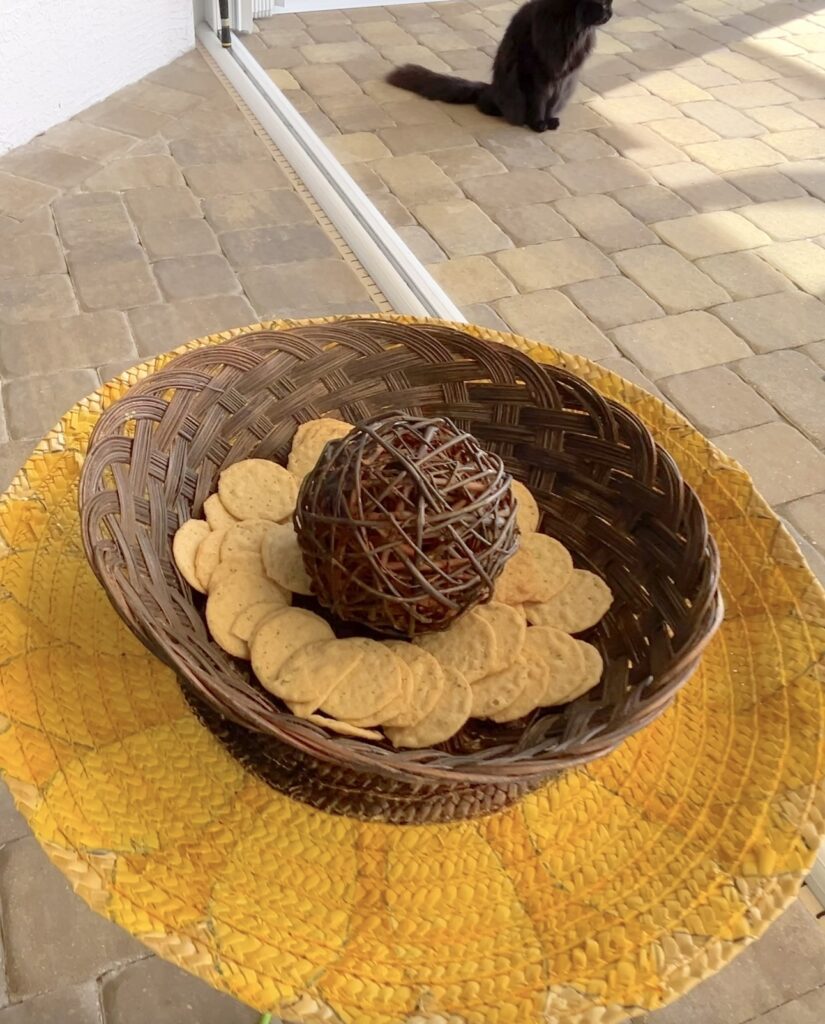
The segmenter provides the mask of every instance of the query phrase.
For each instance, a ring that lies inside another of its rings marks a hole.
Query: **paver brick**
[[[775,165],[782,162],[782,158],[777,151],[758,139],[750,138],[731,138],[713,142],[701,143],[686,147],[686,151],[694,158],[714,171],[723,172]]]
[[[554,167],[552,172],[564,186],[577,195],[597,194],[651,183],[649,175],[632,162],[621,157],[613,157],[598,160],[573,162]]]
[[[663,139],[660,135],[643,125],[622,125],[600,129],[599,137],[606,142],[624,158],[641,167],[645,167],[669,164],[688,159],[682,151]],[[585,158],[594,158],[585,154]]]
[[[716,135],[726,139],[747,138],[764,134],[764,126],[745,114],[717,100],[709,99],[699,102],[683,104],[683,111],[685,115],[704,125]],[[691,143],[695,145],[703,143]]]
[[[758,253],[773,266],[801,288],[816,296],[825,298],[825,249],[808,240],[777,243],[761,248]]]
[[[741,209],[740,213],[777,240],[783,241],[809,238],[825,233],[825,201],[809,196],[763,203]]]
[[[337,129],[342,133],[369,131],[395,126],[395,122],[383,107],[367,96],[353,96],[346,95],[338,97],[332,96],[319,98],[318,103]]]
[[[170,143],[170,151],[176,163],[182,167],[198,164],[221,162],[237,160],[241,161],[270,158],[262,140],[254,135],[240,134],[224,136],[199,138],[194,137],[175,140]]]
[[[383,159],[392,155],[390,151],[379,138],[369,133],[361,132],[328,138],[327,144],[337,158],[344,166]]]
[[[664,396],[658,388],[632,361],[620,355],[600,359],[599,363],[606,369],[617,374],[624,379],[634,384],[663,401],[665,400]]]
[[[734,372],[726,366],[710,366],[665,378],[659,382],[662,391],[702,433],[709,437],[732,432],[761,424],[779,418],[772,406]]]
[[[42,143],[61,151],[103,162],[135,145],[135,138],[94,125],[75,120],[69,120],[51,128],[41,137]]]
[[[125,317],[121,312],[108,311],[12,325],[0,326],[0,373],[5,378],[31,375],[76,367],[93,367],[109,361],[134,355],[135,351]]]
[[[51,186],[27,180],[0,170],[0,213],[19,220],[34,212],[58,195],[58,190]]]
[[[62,252],[57,240],[53,235],[29,235],[19,237],[12,246],[0,246],[0,279],[18,277],[32,277],[48,274],[57,274],[65,272],[66,267]]]
[[[560,163],[560,156],[537,135],[510,127],[501,127],[499,122],[492,122],[497,127],[480,129],[471,125],[481,146],[491,153],[511,171],[545,168]]]
[[[142,223],[140,230],[141,242],[149,257],[154,260],[193,255],[200,255],[218,252],[219,246],[214,233],[206,221],[201,218],[191,218],[182,220],[148,220]]]
[[[513,244],[505,233],[474,203],[464,198],[437,203],[424,204],[415,208],[415,217],[449,256],[466,256],[494,252],[511,248]]]
[[[825,489],[825,456],[797,429],[785,422],[776,422],[717,437],[714,442],[745,467],[753,478],[756,487],[770,504],[778,505]]]
[[[54,1021],[60,1024],[103,1024],[96,982],[92,980],[80,985],[75,985],[39,995],[18,1004],[0,1010],[0,1024],[43,1024],[47,1021]]]
[[[563,294],[554,290],[544,290],[502,299],[496,305],[497,311],[513,331],[533,340],[550,344],[562,350],[597,359],[617,354],[615,347],[601,331]]]
[[[695,163],[679,163],[650,169],[653,176],[663,185],[677,194],[699,212],[709,212],[734,208],[747,204],[748,200],[747,196],[707,168]]]
[[[471,178],[476,178],[507,173],[507,168],[488,151],[477,145],[468,146],[434,152],[431,158],[445,173],[452,181],[461,182]],[[504,187],[507,179],[502,179],[501,183]],[[438,108],[428,102],[427,106]]]
[[[807,355],[797,351],[787,349],[749,357],[736,364],[736,371],[752,385],[788,420],[801,430],[821,448],[825,447],[825,377]]]
[[[424,125],[403,126],[385,129],[379,132],[380,139],[394,155],[404,155],[463,147],[473,144],[473,137],[455,126],[439,124],[426,124]],[[373,138],[373,142],[379,141]]]
[[[621,350],[638,365],[646,375],[655,380],[749,356],[751,352],[746,343],[715,317],[703,311],[692,311],[612,330],[610,335]]]
[[[805,160],[825,157],[825,128],[812,128],[792,131],[774,132],[764,137],[772,148],[792,160]]]
[[[85,247],[69,254],[69,264],[71,277],[81,305],[87,310],[114,309],[125,309],[158,300],[159,293],[145,258],[136,246],[127,245],[120,249],[113,247]]]
[[[575,236],[576,231],[569,222],[557,213],[549,203],[537,203],[492,211],[495,218],[513,242],[520,246],[528,245]]]
[[[184,175],[190,187],[197,194],[206,197],[244,193],[252,191],[287,187],[288,182],[283,172],[271,158],[226,162],[217,161],[210,164],[192,165],[184,169]]]
[[[522,291],[536,291],[617,273],[614,264],[589,242],[578,238],[572,238],[549,242],[496,254],[495,260]]]
[[[188,1020],[198,1024],[257,1024],[261,1016],[251,1009],[174,966],[153,956],[131,964],[104,979],[102,986],[102,1001],[107,1024],[176,1024]]]
[[[54,274],[28,278],[0,279],[0,323],[18,323],[37,320],[46,320],[56,317],[77,313],[77,304],[68,274]]]
[[[347,94],[362,95],[362,88],[342,68],[331,65],[307,65],[290,69],[293,75],[310,95],[316,97]]]
[[[490,302],[496,299],[515,294],[516,290],[512,283],[491,260],[484,256],[472,256],[451,260],[431,266],[429,271],[450,297],[459,305]]]
[[[658,97],[647,95],[640,96],[604,99],[598,98],[591,103],[592,109],[608,121],[617,124],[635,124],[675,117],[682,117],[681,111]]]
[[[169,298],[175,300],[234,293],[240,290],[239,285],[230,265],[222,255],[200,255],[161,260],[153,264],[155,275],[165,295]],[[146,304],[147,299],[142,303],[132,303],[132,305]],[[266,232],[273,229],[260,229]]]
[[[201,217],[201,209],[199,204],[188,188],[166,188],[154,187],[133,189],[124,193],[123,199],[133,219],[139,226],[144,222],[167,221],[175,221]]]
[[[99,383],[96,373],[90,369],[75,369],[10,380],[3,384],[3,392],[9,436],[14,440],[40,437],[55,425],[60,417],[70,406],[96,389]],[[44,365],[40,369],[50,369]]]
[[[589,196],[564,198],[555,204],[557,210],[584,236],[607,252],[638,247],[657,242],[656,235],[608,195],[593,195]]]
[[[692,208],[682,199],[668,189],[655,184],[618,190],[612,193],[613,198],[644,223],[648,223],[679,217],[692,212]]]
[[[653,319],[664,315],[662,308],[634,283],[622,276],[612,276],[593,280],[576,283],[566,287],[565,291],[592,321],[604,330]]]
[[[764,202],[800,197],[805,195],[804,190],[784,174],[785,165],[780,165],[776,168],[760,168],[731,172],[725,175],[725,180],[731,185],[754,200]]]
[[[136,235],[120,194],[114,193],[81,194],[65,196],[55,201],[52,208],[59,234],[64,246],[71,248],[135,241]]]
[[[147,138],[175,123],[174,119],[169,115],[127,103],[111,98],[77,115],[78,120],[85,121],[138,138]]]
[[[5,489],[10,485],[15,475],[35,447],[38,439],[22,439],[24,440],[10,441],[0,445],[0,488]]]
[[[496,211],[531,204],[544,203],[563,197],[566,193],[559,183],[550,173],[537,169],[524,169],[510,172],[504,180],[498,175],[488,175],[471,179],[463,183],[464,192],[483,209],[495,215]]]
[[[801,498],[781,507],[780,512],[804,534],[808,537],[811,541],[821,552],[825,553],[825,491],[820,493]]]
[[[695,265],[728,292],[734,300],[746,299],[792,289],[791,283],[753,252],[739,252],[719,255],[697,260]]]
[[[820,160],[805,160],[791,162],[782,165],[781,170],[783,174],[801,186],[812,195],[825,200],[825,171]]]
[[[407,207],[401,203],[395,196],[387,193],[374,196],[372,201],[376,208],[384,217],[392,227],[413,226],[416,222],[415,218]]]
[[[428,201],[437,201],[462,197],[461,189],[428,157],[420,154],[379,160],[372,166],[381,179],[386,183],[400,201],[412,205]]]
[[[400,238],[410,249],[415,257],[423,264],[432,264],[446,260],[447,256],[428,233],[421,227],[416,225],[402,226],[397,229]]]
[[[374,311],[374,306],[361,282],[353,270],[341,260],[311,260],[303,262],[289,263],[242,272],[241,278],[245,292],[261,317],[305,317]]]
[[[0,844],[4,845],[13,841],[30,835],[30,830],[25,820],[17,809],[6,783],[0,783]],[[5,489],[7,484],[0,481],[0,485]]]
[[[804,128],[811,128],[816,127],[816,123],[798,111],[788,106],[772,105],[748,108],[748,116],[756,120],[768,130],[772,132],[789,131]]]
[[[707,308],[727,301],[729,297],[723,289],[673,249],[663,245],[656,245],[614,253],[613,258],[621,271],[643,289],[669,313],[680,313],[692,310]]]
[[[727,211],[718,211],[655,223],[653,228],[664,241],[691,259],[744,250],[749,250],[770,242],[770,237],[738,213]]]
[[[719,137],[717,133],[698,121],[686,116],[682,118],[672,118],[661,121],[648,122],[647,127],[677,147],[683,147],[684,145],[715,140]]]
[[[246,298],[240,295],[223,295],[162,303],[135,308],[128,312],[128,318],[140,356],[150,356],[165,352],[194,338],[253,323],[258,318]]]
[[[66,153],[33,143],[13,151],[3,157],[4,170],[12,174],[61,189],[66,189],[78,185],[95,172],[100,170],[100,164],[96,161],[79,155]]]

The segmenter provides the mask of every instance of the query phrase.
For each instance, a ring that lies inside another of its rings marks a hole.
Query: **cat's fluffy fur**
[[[509,24],[495,57],[492,84],[474,82],[432,71],[416,65],[407,65],[394,69],[387,77],[388,83],[430,99],[459,104],[474,104],[485,114],[500,116],[513,125],[525,125],[538,132],[558,128],[560,112],[566,104],[575,86],[578,70],[594,46],[595,27],[607,22],[612,14],[612,0],[529,0],[516,13]]]

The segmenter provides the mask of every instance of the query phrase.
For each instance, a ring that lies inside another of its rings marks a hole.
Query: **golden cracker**
[[[328,695],[321,703],[322,710],[340,720],[355,721],[362,725],[371,724],[368,719],[374,719],[374,725],[381,721],[381,714],[388,704],[400,695],[402,690],[402,663],[382,642],[363,638],[353,638],[339,641],[358,651],[358,661],[355,667]]]
[[[537,604],[531,602],[525,604],[525,613],[531,624],[552,626],[568,633],[580,633],[596,624],[610,608],[613,600],[612,594],[606,583],[592,572],[578,569],[573,571],[570,579],[564,588],[550,599]]]
[[[283,521],[293,513],[297,498],[297,483],[291,473],[283,467],[272,461],[261,459],[248,459],[233,464],[220,474],[218,492],[222,502],[229,513],[239,520],[252,519],[264,519],[272,521]]]
[[[304,567],[302,552],[292,523],[273,524],[263,539],[261,550],[264,567],[267,575],[284,588],[303,595],[310,595],[312,591],[310,580]]]
[[[304,646],[291,655],[282,666],[271,691],[287,702],[295,713],[305,716],[316,711],[336,687],[342,684],[357,667],[361,656],[358,650],[352,647],[349,640],[327,639]]]
[[[352,431],[353,425],[334,418],[319,418],[300,425],[297,429],[292,442],[292,447],[288,461],[287,467],[299,482],[315,467],[327,443],[332,440],[343,438]]]
[[[284,604],[274,604],[268,600],[251,605],[242,612],[232,625],[232,631],[234,635],[249,643],[257,630],[270,616],[284,610]]]
[[[216,530],[211,532],[209,536],[205,538],[199,547],[195,557],[195,571],[204,591],[208,591],[211,577],[220,562],[222,544],[226,535],[226,530]]]
[[[540,512],[537,502],[528,488],[521,481],[513,480],[511,488],[517,503],[517,525],[522,535],[537,532],[540,520]]]
[[[228,529],[233,526],[239,521],[226,510],[220,498],[219,494],[213,493],[205,502],[203,507],[207,522],[213,530],[222,529]]]
[[[408,727],[385,727],[386,734],[395,747],[416,748],[430,747],[446,741],[463,727],[470,715],[472,704],[472,691],[470,685],[459,671],[447,667],[444,671],[444,687],[440,697],[433,709],[418,724]]]
[[[249,658],[249,645],[232,632],[232,626],[242,612],[251,605],[264,601],[276,604],[285,602],[283,591],[266,578],[253,574],[239,572],[230,577],[210,592],[206,603],[206,621],[211,635],[224,650],[236,657]]]
[[[362,728],[347,722],[340,721],[322,715],[312,714],[302,715],[306,720],[337,733],[347,736],[375,741],[382,741],[384,737],[381,732],[370,729]]]
[[[305,646],[322,641],[334,640],[334,631],[324,619],[310,611],[297,608],[288,608],[264,621],[254,634],[251,645],[252,668],[261,685],[270,692],[283,696],[278,687],[278,679],[281,669],[293,654]],[[310,696],[283,697],[282,699],[311,700],[311,687],[309,687]]]
[[[492,601],[475,607],[469,614],[482,619],[488,623],[492,629],[496,640],[496,657],[489,662],[488,674],[503,670],[514,661],[520,652],[526,635],[527,623],[521,606],[513,607],[496,601]]]
[[[444,673],[438,661],[424,649],[409,642],[389,640],[384,642],[396,655],[399,659],[405,662],[410,671],[409,688],[406,698],[406,706],[392,717],[384,719],[383,725],[397,727],[416,725],[420,721],[432,710],[439,698],[444,686]]]
[[[208,589],[212,590],[230,576],[237,572],[242,571],[263,577],[266,576],[260,556],[252,552],[246,552],[234,555],[231,559],[222,559],[213,571],[209,579]]]
[[[469,684],[489,674],[489,665],[496,665],[499,657],[494,631],[484,618],[467,614],[453,623],[444,631],[426,634],[413,640],[414,644],[428,652],[446,669],[453,669],[461,673]]]
[[[205,593],[205,588],[196,572],[196,556],[201,544],[211,534],[210,525],[202,520],[188,519],[175,533],[172,545],[173,558],[181,574],[189,585],[198,592]]]

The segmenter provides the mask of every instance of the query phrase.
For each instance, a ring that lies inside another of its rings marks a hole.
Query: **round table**
[[[86,563],[78,530],[77,481],[91,431],[101,411],[174,354],[165,355],[128,371],[71,409],[31,456],[0,505],[0,769],[40,843],[85,901],[161,955],[256,1008],[296,1021],[353,1024],[533,1024],[611,1024],[666,1004],[726,963],[759,935],[796,895],[825,828],[825,597],[795,545],[742,470],[657,399],[592,362],[487,329],[468,328],[475,335],[521,348],[539,361],[562,364],[640,416],[701,497],[721,553],[726,619],[694,676],[669,711],[609,756],[557,778],[506,811],[476,820],[425,826],[397,826],[328,815],[285,797],[243,768],[192,713],[173,676],[123,626]],[[184,348],[218,343],[253,329],[245,328],[194,341]]]

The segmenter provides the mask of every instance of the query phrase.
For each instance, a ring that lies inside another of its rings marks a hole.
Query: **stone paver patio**
[[[764,494],[795,528],[815,569],[825,578],[825,19],[814,2],[760,3],[755,0],[621,3],[559,132],[541,137],[494,122],[469,109],[430,105],[381,83],[392,62],[412,60],[481,77],[515,4],[476,1],[268,18],[249,46],[471,320],[509,328],[590,356],[663,396],[751,470]],[[0,483],[4,486],[35,442],[69,404],[120,369],[195,336],[274,314],[295,316],[386,308],[386,300],[330,234],[327,223],[200,55],[192,53],[0,160]],[[5,953],[0,985],[0,1024],[187,1024],[247,1024],[258,1016],[159,960],[80,904],[46,860],[4,791],[0,795],[0,917]],[[674,1006],[647,1018],[650,1024],[817,1024],[825,1018],[825,931],[814,918],[822,910],[805,890],[802,899],[736,962]]]

